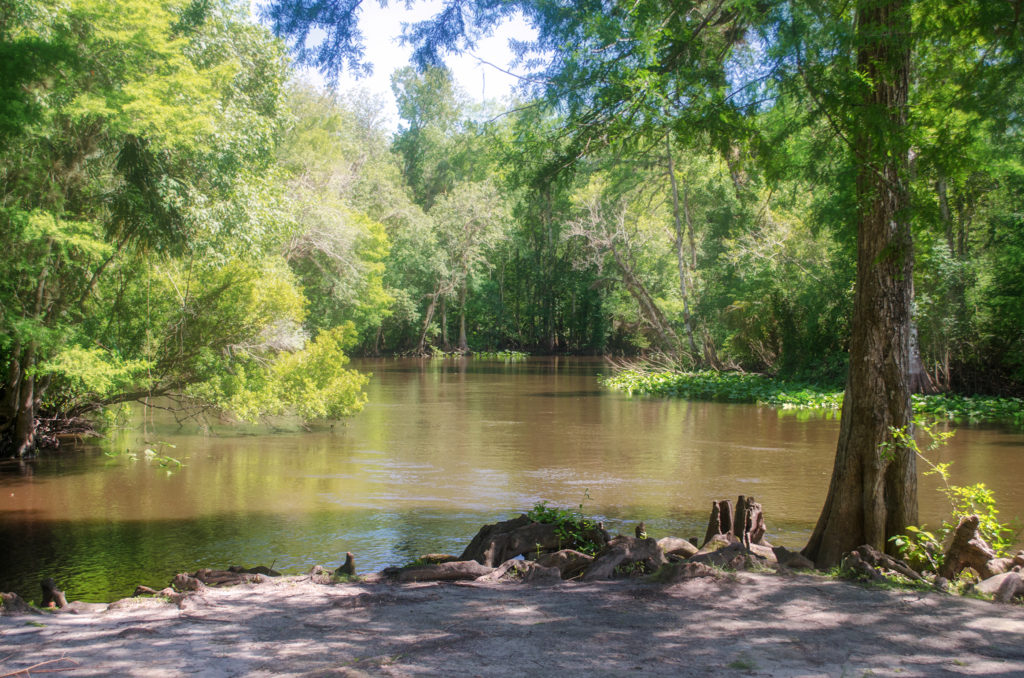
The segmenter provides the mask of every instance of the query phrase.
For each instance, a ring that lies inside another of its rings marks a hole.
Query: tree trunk
[[[431,296],[431,299],[426,312],[417,351],[421,354],[425,352],[426,344],[426,337],[432,320],[434,315],[438,299],[441,293],[441,286],[440,283],[435,291]]]
[[[458,347],[460,351],[466,352],[469,351],[466,328],[466,299],[467,295],[468,279],[464,277],[460,293],[459,334],[459,342]]]
[[[22,457],[31,452],[35,449],[35,413],[36,407],[35,379],[30,371],[34,364],[36,347],[35,342],[31,342],[25,351],[21,360],[22,370],[22,375],[18,392],[17,409],[15,414],[12,444],[15,456]]]
[[[906,115],[910,53],[910,9],[903,0],[857,0],[857,62],[866,90],[855,109],[856,134],[851,148],[857,156],[858,236],[857,275],[850,348],[850,363],[834,470],[825,504],[804,554],[822,568],[838,564],[845,553],[865,543],[883,550],[889,537],[917,521],[917,490],[914,453],[907,448],[881,447],[894,440],[889,428],[912,429],[909,381],[913,253],[908,213]]]
[[[701,356],[694,338],[692,322],[689,309],[689,298],[687,280],[687,264],[684,243],[683,225],[680,210],[678,185],[676,179],[671,144],[671,134],[666,139],[667,160],[672,196],[675,239],[674,243],[676,251],[680,290],[683,303],[683,312],[684,328],[694,361],[700,364]],[[692,222],[691,225],[691,245],[692,243]],[[689,222],[689,213],[687,217]]]
[[[451,350],[450,343],[448,339],[447,322],[447,310],[446,297],[442,295],[440,303],[441,329],[441,342],[442,348],[445,352],[449,352]]]

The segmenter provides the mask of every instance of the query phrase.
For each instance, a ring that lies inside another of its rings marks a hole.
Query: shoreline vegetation
[[[753,373],[703,371],[690,372],[654,371],[639,369],[625,369],[598,380],[604,387],[631,395],[681,398],[698,401],[757,404],[785,410],[841,410],[844,390],[834,385],[824,386],[808,382],[789,381]],[[956,423],[1008,423],[1020,427],[1024,426],[1024,398],[946,394],[913,394],[912,403],[915,414]]]

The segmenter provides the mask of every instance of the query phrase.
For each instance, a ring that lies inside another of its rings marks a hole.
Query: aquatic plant
[[[758,374],[708,371],[688,372],[656,371],[628,369],[600,379],[601,384],[608,388],[631,394],[676,397],[692,400],[739,403],[754,403],[783,409],[806,410],[838,410],[842,407],[843,391],[836,387],[821,386],[813,383],[793,382]],[[914,413],[955,422],[1005,422],[1024,427],[1024,399],[987,396],[965,396],[948,394],[918,395],[912,397]]]

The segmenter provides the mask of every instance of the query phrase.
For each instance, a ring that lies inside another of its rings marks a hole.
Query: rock
[[[986,579],[996,575],[1010,571],[1015,566],[1014,558],[994,558],[986,562],[980,571],[981,576]]]
[[[493,568],[511,558],[537,551],[557,550],[564,545],[556,533],[557,527],[553,524],[532,522],[525,514],[515,519],[491,525],[485,525],[472,540],[460,557],[460,561],[473,560],[485,566]]]
[[[591,581],[611,578],[615,573],[616,569],[625,566],[643,573],[652,573],[668,562],[657,542],[654,538],[638,539],[633,537],[619,536],[610,541],[604,550],[600,552],[584,573],[583,581]]]
[[[777,559],[773,547],[756,543],[750,543],[747,547],[750,551],[753,554],[764,560],[767,564],[777,564]]]
[[[949,585],[949,581],[945,578],[940,576],[936,576],[934,580],[932,585],[935,590],[942,592],[948,592]]]
[[[1019,573],[1009,572],[998,574],[974,584],[974,590],[980,593],[990,595],[994,595],[1001,587],[1004,581],[1009,580],[1014,581],[1013,577],[1020,579]]]
[[[994,594],[994,601],[1002,603],[1010,603],[1015,597],[1024,595],[1024,580],[1018,572],[1008,572],[1006,577]]]
[[[696,554],[699,550],[697,546],[690,541],[675,537],[665,537],[657,541],[658,545],[666,555],[676,555],[684,558],[688,558]]]
[[[0,616],[8,616],[22,614],[41,614],[40,611],[34,608],[21,598],[18,594],[13,592],[5,593],[0,592]]]
[[[468,560],[428,565],[416,566],[398,569],[391,578],[399,582],[442,581],[460,581],[474,580],[492,572],[494,568],[481,564],[474,560]]]
[[[772,547],[777,563],[783,567],[796,570],[815,570],[814,563],[800,553],[792,551],[782,546]]]
[[[1017,566],[1024,566],[1024,550],[1018,552],[1013,558],[1014,564]]]
[[[478,578],[477,581],[508,581],[542,585],[561,584],[562,576],[558,568],[544,566],[535,561],[528,561],[520,559],[510,559],[492,571]]]

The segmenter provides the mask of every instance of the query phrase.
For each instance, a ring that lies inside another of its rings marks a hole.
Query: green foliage
[[[757,403],[787,409],[839,409],[842,403],[842,392],[826,391],[816,386],[786,382],[755,374],[710,371],[696,372],[650,372],[638,370],[622,370],[600,381],[605,387],[630,393],[722,402]]]
[[[589,555],[595,555],[603,545],[594,539],[598,527],[596,522],[583,516],[581,512],[582,502],[575,510],[548,506],[547,502],[538,502],[526,515],[530,520],[540,523],[557,525],[556,533],[561,543],[561,548],[570,548]]]
[[[507,362],[518,362],[526,360],[530,354],[526,352],[511,350],[503,350],[501,351],[474,351],[472,357],[485,360],[499,360]]]
[[[917,416],[910,430],[891,428],[892,441],[882,444],[879,451],[882,456],[891,455],[894,447],[902,447],[910,450],[929,467],[924,475],[938,475],[944,485],[940,490],[950,502],[952,518],[943,522],[935,534],[917,526],[906,526],[907,534],[894,535],[890,540],[912,567],[921,570],[936,571],[944,561],[943,545],[954,531],[962,517],[974,515],[979,518],[979,533],[999,556],[1006,555],[1011,547],[1013,531],[1009,526],[998,521],[998,514],[993,493],[982,483],[965,486],[950,485],[950,463],[935,463],[925,454],[934,451],[943,445],[955,434],[951,431],[939,431],[923,417]],[[923,451],[913,433],[914,428],[929,439]]]
[[[608,388],[626,393],[724,402],[755,403],[786,409],[841,409],[844,392],[812,383],[788,381],[756,374],[712,371],[690,372],[652,371],[641,369],[626,369],[601,379],[602,384]],[[942,394],[925,395],[915,394],[911,397],[915,414],[942,418],[952,421],[979,422],[983,421],[1002,422],[1024,425],[1024,399]]]

